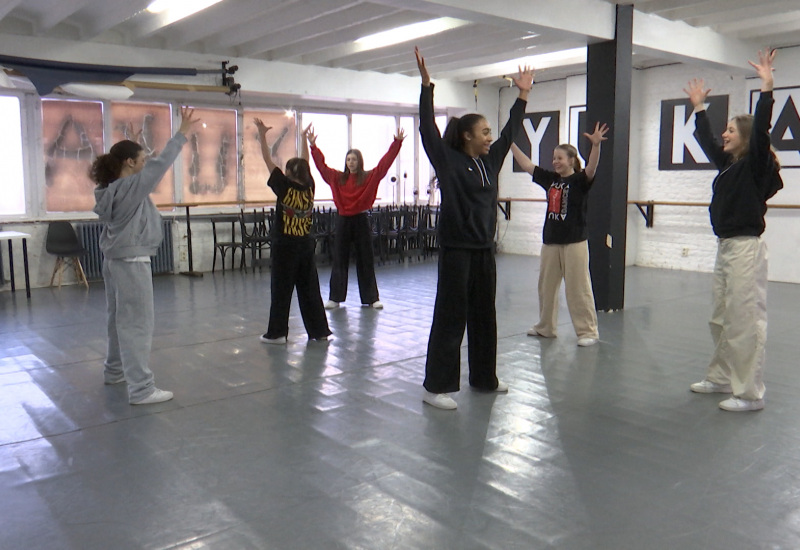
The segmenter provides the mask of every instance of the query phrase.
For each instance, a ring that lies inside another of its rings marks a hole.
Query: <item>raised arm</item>
[[[753,165],[758,179],[762,181],[762,177],[770,167],[772,162],[771,141],[769,133],[771,126],[772,111],[774,103],[773,94],[774,81],[773,74],[774,69],[773,62],[776,52],[775,50],[758,51],[759,63],[748,61],[756,70],[761,81],[761,93],[755,109],[753,125],[750,138],[749,154],[753,160]]]
[[[519,96],[511,108],[509,114],[509,118],[502,130],[497,140],[491,145],[489,153],[489,159],[491,163],[499,168],[507,154],[517,134],[522,128],[522,119],[524,115],[526,106],[527,98],[533,84],[534,70],[526,65],[525,67],[519,67],[518,76],[513,79],[520,91]]]
[[[340,177],[340,172],[330,167],[326,164],[324,155],[316,145],[317,136],[313,130],[313,127],[309,130],[307,130],[306,137],[311,147],[311,155],[318,170],[326,182],[330,185]]]
[[[311,123],[303,130],[300,149],[300,157],[308,162],[310,161],[309,149],[308,144],[309,139],[308,138],[309,134],[313,134],[313,127]]]
[[[693,106],[695,115],[695,130],[694,135],[704,152],[712,161],[719,170],[723,169],[727,163],[729,157],[724,151],[714,136],[707,116],[705,104],[707,98],[711,90],[706,88],[703,79],[692,79],[683,90],[688,96]]]
[[[372,170],[371,169],[370,179],[377,179],[379,182],[386,174],[399,153],[405,134],[403,129],[398,129],[398,130],[389,149],[381,159],[376,167]]]
[[[602,141],[609,139],[604,136],[609,130],[608,126],[604,123],[602,127],[598,121],[592,134],[586,133],[582,134],[591,141],[592,145],[585,170],[588,181],[592,181],[594,179],[599,161],[601,145]]]
[[[421,88],[419,108],[420,122],[420,135],[424,149],[434,167],[441,166],[446,157],[446,145],[435,122],[433,99],[433,88],[424,58],[418,48],[415,46],[415,55],[421,78]]]
[[[534,170],[536,166],[529,157],[524,154],[514,142],[511,146],[511,151],[514,158],[523,170],[528,173],[532,175]]]
[[[267,132],[272,128],[267,126],[258,118],[253,118],[259,133],[259,139],[261,148],[262,156],[265,162],[269,172],[271,174],[277,167],[272,158],[270,148],[267,144],[266,137]]]

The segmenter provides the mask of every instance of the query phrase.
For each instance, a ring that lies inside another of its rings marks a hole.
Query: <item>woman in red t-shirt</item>
[[[326,166],[324,154],[316,147],[317,136],[312,131],[307,134],[311,149],[311,153],[317,168],[323,178],[331,187],[334,203],[338,212],[334,240],[333,262],[330,283],[329,299],[325,304],[325,309],[336,309],[346,298],[348,277],[350,246],[352,242],[356,247],[356,267],[361,303],[377,309],[382,309],[384,305],[380,302],[374,270],[374,261],[368,216],[368,212],[375,200],[378,186],[397,156],[405,136],[403,130],[399,129],[388,151],[375,168],[369,171],[364,170],[363,156],[358,149],[352,149],[347,152],[344,172]]]

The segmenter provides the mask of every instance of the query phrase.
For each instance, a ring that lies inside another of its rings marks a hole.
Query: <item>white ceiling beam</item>
[[[780,21],[766,25],[759,25],[752,28],[745,28],[735,33],[738,37],[755,41],[760,41],[759,38],[764,37],[769,40],[768,36],[794,32],[799,33],[795,37],[795,44],[800,43],[800,13],[791,17],[784,15]],[[774,44],[768,42],[762,46],[767,47],[774,46]],[[755,58],[755,52],[753,52],[753,58]]]
[[[23,0],[0,0],[0,19],[6,17],[10,12],[23,3]]]
[[[773,26],[786,23],[791,24],[796,24],[800,19],[800,10],[793,13],[782,13],[768,14],[761,17],[751,18],[731,22],[721,23],[712,27],[715,30],[727,34],[735,34],[741,37],[747,35],[747,31],[759,32],[763,34],[765,30],[772,31]]]
[[[368,35],[401,26],[431,19],[429,15],[410,12],[402,12],[379,20],[353,26],[343,30],[336,29],[329,33],[312,40],[268,51],[269,60],[286,60],[292,62],[296,61],[306,64],[316,65],[325,63],[352,52],[352,41]]]
[[[257,55],[275,49],[343,30],[349,27],[378,20],[396,14],[386,7],[372,4],[358,6],[329,14],[311,20],[305,21],[300,26],[292,26],[286,25],[279,31],[267,34],[262,37],[238,45],[239,55],[246,56]]]
[[[773,13],[784,12],[795,10],[800,6],[799,0],[786,0],[781,2],[775,3],[767,7],[765,5],[751,2],[740,6],[731,4],[724,7],[720,7],[719,11],[699,16],[695,16],[683,18],[686,22],[694,26],[711,26],[729,22],[734,22],[756,18]]]
[[[92,14],[85,17],[84,22],[81,26],[81,32],[82,36],[85,40],[89,40],[116,26],[134,16],[146,8],[153,0],[129,0],[125,2],[113,3],[103,3],[98,6],[93,7]],[[81,12],[85,13],[86,9]]]
[[[35,34],[40,35],[44,34],[55,26],[85,7],[91,0],[60,0],[56,3],[50,4],[45,14],[40,18],[34,22],[34,30]]]
[[[222,10],[205,10],[192,17],[175,23],[168,33],[164,35],[164,48],[169,49],[177,49],[193,42],[200,42],[208,37],[227,32],[236,34],[238,25],[243,21],[260,20],[267,9],[278,4],[278,0],[239,0],[232,3],[222,3],[217,5],[223,6]]]

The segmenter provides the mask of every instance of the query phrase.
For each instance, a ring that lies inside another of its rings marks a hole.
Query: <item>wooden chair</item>
[[[244,250],[243,243],[236,240],[236,226],[239,220],[239,216],[218,216],[211,218],[214,252],[212,264],[212,273],[214,272],[218,254],[220,255],[223,274],[225,270],[225,258],[228,251],[231,251],[231,269],[233,269],[237,250],[241,250],[244,256]],[[217,229],[217,224],[223,225],[230,224],[230,240],[225,241],[219,240]]]

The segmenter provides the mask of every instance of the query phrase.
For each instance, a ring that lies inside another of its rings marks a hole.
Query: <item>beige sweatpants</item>
[[[708,367],[706,379],[721,384],[731,384],[734,396],[744,399],[754,400],[763,398],[765,389],[762,379],[765,360],[765,345],[767,333],[767,315],[766,308],[768,257],[766,243],[759,237],[738,237],[719,239],[713,281],[713,310],[709,324],[715,348],[714,354]]]
[[[558,298],[562,279],[565,283],[566,300],[574,328],[578,338],[599,338],[595,305],[589,269],[589,260],[588,241],[561,245],[542,244],[538,285],[539,305],[539,322],[533,327],[543,337],[556,337],[557,333]]]

